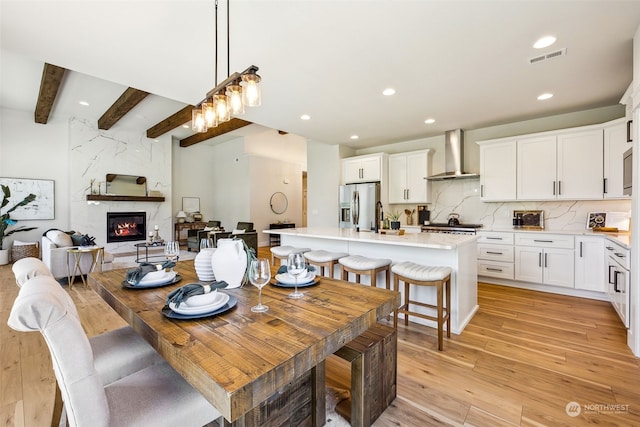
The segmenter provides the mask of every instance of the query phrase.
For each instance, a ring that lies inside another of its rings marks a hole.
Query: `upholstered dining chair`
[[[105,385],[109,384],[125,376],[157,363],[163,362],[163,358],[139,335],[129,326],[126,326],[88,338],[92,350],[96,369]],[[13,264],[12,269],[18,286],[21,287],[29,279],[39,276],[53,277],[44,262],[37,258],[30,257],[20,259]],[[64,302],[66,308],[71,314],[80,319],[75,305],[70,295],[59,286],[60,290],[60,297]]]
[[[69,426],[136,426],[140,425],[169,426],[202,426],[220,417],[220,413],[165,362],[156,363],[105,385],[97,370],[91,345],[83,330],[74,307],[69,305],[69,296],[52,277],[44,275],[34,277],[24,282],[14,303],[7,323],[12,329],[25,332],[40,331],[50,351],[55,376],[64,402]]]

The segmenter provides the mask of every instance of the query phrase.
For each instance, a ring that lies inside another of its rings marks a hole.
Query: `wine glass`
[[[213,241],[213,239],[211,238],[203,238],[201,239],[200,240],[200,250],[204,249],[213,248],[214,248]]]
[[[180,250],[178,241],[168,241],[165,246],[164,253],[168,260],[170,261],[177,262],[179,255]],[[173,267],[172,270],[173,272]]]
[[[304,294],[302,292],[298,292],[297,285],[298,277],[306,271],[306,262],[303,253],[298,252],[296,253],[292,253],[288,255],[287,262],[288,273],[294,277],[295,281],[294,292],[289,294],[287,298],[295,299],[303,298]]]
[[[269,260],[265,258],[259,258],[255,260],[252,260],[249,267],[249,279],[251,283],[259,289],[258,305],[251,307],[251,312],[265,312],[269,310],[268,306],[262,304],[261,299],[261,293],[262,289],[269,281],[271,277],[271,272],[269,262]]]

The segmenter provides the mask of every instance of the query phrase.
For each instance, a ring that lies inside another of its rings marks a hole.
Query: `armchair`
[[[74,271],[74,258],[67,256],[67,250],[75,247],[72,242],[69,236],[62,232],[48,231],[42,238],[41,251],[42,249],[42,260],[55,279],[67,278],[69,271]],[[110,270],[114,256],[104,251],[104,259],[102,265],[102,270]],[[88,272],[93,260],[89,257],[82,257],[80,261],[80,268],[81,272]]]
[[[190,251],[194,248],[197,253],[199,250],[200,240],[207,237],[208,232],[217,228],[223,231],[225,230],[221,226],[221,222],[213,220],[209,221],[204,229],[194,230],[187,230],[188,235],[187,238],[187,250]]]

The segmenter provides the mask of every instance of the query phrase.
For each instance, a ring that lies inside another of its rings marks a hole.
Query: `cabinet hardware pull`
[[[607,186],[607,184],[608,178],[604,178],[603,181],[603,193],[608,193]]]
[[[487,254],[504,255],[503,254],[502,252],[487,251]]]
[[[487,267],[486,270],[489,271],[501,272],[504,270],[497,268],[495,268]]]
[[[561,181],[558,181],[558,195],[561,195]]]
[[[615,252],[614,254],[616,254],[614,255],[620,258],[625,258],[625,255],[624,255],[620,253]]]
[[[614,291],[618,293],[620,293],[620,291],[618,288],[618,274],[620,274],[622,273],[616,270],[614,273]]]
[[[542,253],[539,253],[539,267],[542,267]]]
[[[556,181],[553,181],[553,194],[555,197],[556,193]]]
[[[614,250],[614,248],[609,246],[610,247],[606,247],[606,249],[610,251]]]
[[[487,236],[486,239],[491,240],[503,240],[503,238],[499,237],[493,237]]]
[[[481,192],[480,197],[484,197],[484,191],[483,193],[484,185],[481,185]]]
[[[631,133],[632,128],[632,124],[633,120],[628,120],[627,123],[627,142],[633,142],[632,135],[632,131]]]
[[[553,240],[545,240],[535,239],[532,241],[539,243],[553,243]]]
[[[584,257],[583,256],[583,242],[580,242],[579,255],[580,258]]]
[[[545,252],[544,257],[544,267],[547,268],[547,255]]]

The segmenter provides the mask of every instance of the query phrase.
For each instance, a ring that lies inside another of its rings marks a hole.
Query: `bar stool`
[[[408,325],[409,314],[437,322],[438,336],[438,350],[443,351],[443,326],[446,321],[447,337],[450,338],[450,326],[451,286],[450,282],[451,268],[439,266],[426,266],[410,262],[402,262],[393,266],[391,270],[394,274],[394,290],[399,292],[399,282],[404,281],[404,289],[403,304],[394,311],[394,328],[397,328],[398,317],[398,313],[403,313],[405,326]],[[435,286],[437,289],[436,305],[428,304],[410,299],[410,283],[419,286]],[[438,316],[432,316],[412,311],[409,310],[409,304],[435,309]],[[442,299],[446,298],[446,308]]]
[[[328,269],[329,275],[328,277],[333,278],[334,274],[334,267],[340,258],[348,256],[348,253],[335,252],[331,252],[324,250],[312,250],[303,254],[308,263],[318,266],[320,275],[325,275]]]
[[[286,246],[279,246],[271,247],[270,250],[272,255],[271,258],[271,262],[275,267],[275,258],[279,259],[280,265],[282,265],[282,260],[286,260],[289,254],[299,252],[305,253],[310,251],[310,248],[301,248],[290,246],[284,245]]]
[[[348,281],[348,273],[350,272],[355,274],[355,283],[361,283],[360,278],[361,275],[370,275],[371,279],[370,281],[371,287],[376,287],[376,276],[378,272],[384,271],[386,278],[386,289],[390,289],[390,272],[389,268],[391,264],[391,259],[380,259],[368,258],[358,255],[351,255],[339,259],[338,261],[340,265],[340,276],[342,280]]]

